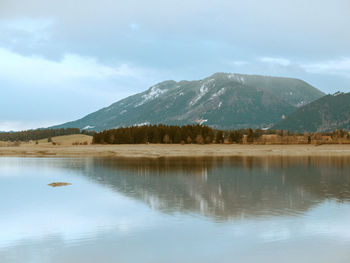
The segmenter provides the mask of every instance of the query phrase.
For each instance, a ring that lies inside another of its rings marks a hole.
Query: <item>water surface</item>
[[[35,263],[48,262],[80,263],[99,262],[183,262],[333,262],[350,262],[350,159],[338,157],[250,158],[178,158],[164,159],[42,158],[2,158],[0,160],[0,262],[31,262]],[[72,185],[53,188],[47,185],[53,182],[68,182]]]

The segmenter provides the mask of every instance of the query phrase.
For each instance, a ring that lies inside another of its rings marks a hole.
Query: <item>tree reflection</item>
[[[84,174],[95,181],[106,185],[123,194],[142,201],[146,203],[153,208],[168,213],[180,212],[185,213],[198,213],[219,220],[241,217],[282,215],[287,214],[299,214],[330,197],[342,202],[350,200],[350,158],[344,157],[239,157],[226,158],[180,158],[138,159],[134,158],[108,159],[88,159],[83,163]]]

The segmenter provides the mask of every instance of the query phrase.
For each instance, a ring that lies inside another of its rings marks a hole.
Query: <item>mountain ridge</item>
[[[190,81],[183,80],[181,81],[167,80],[152,86],[143,92],[125,98],[97,111],[87,115],[79,120],[52,127],[59,128],[73,127],[90,130],[101,130],[126,126],[153,124],[161,124],[178,125],[199,123],[222,129],[247,128],[259,128],[268,127],[299,107],[324,95],[323,93],[302,80],[290,78],[224,73],[216,73],[208,77],[200,80]]]
[[[343,129],[350,130],[350,93],[344,93],[338,92],[332,95],[327,95],[298,109],[283,120],[275,124],[272,128],[275,129],[279,129],[288,130],[294,132],[326,132],[338,129]]]

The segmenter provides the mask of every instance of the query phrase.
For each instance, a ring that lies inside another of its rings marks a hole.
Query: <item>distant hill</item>
[[[15,132],[6,132],[0,133],[0,141],[23,141],[38,140],[50,137],[59,136],[64,135],[79,134],[81,133],[80,129],[74,128],[68,128],[64,129],[45,129],[27,130]],[[84,133],[86,133],[85,130]]]
[[[207,78],[196,81],[166,81],[153,86],[144,92],[126,98],[96,112],[90,114],[79,120],[52,127],[59,128],[73,127],[90,130],[101,130],[126,126],[153,124],[164,124],[179,125],[199,123],[222,129],[257,128],[269,127],[281,119],[283,115],[287,115],[295,111],[297,107],[308,103],[323,96],[324,94],[304,81],[288,78],[221,73],[217,73]]]
[[[300,108],[280,122],[273,126],[273,129],[280,129],[289,130],[295,132],[303,132],[307,131],[312,132],[324,132],[342,128],[350,131],[350,93],[339,93],[339,92],[333,95],[328,95]]]

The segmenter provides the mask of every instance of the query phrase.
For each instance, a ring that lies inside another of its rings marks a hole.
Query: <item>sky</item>
[[[216,0],[179,0],[175,1],[157,0],[130,0],[126,1],[114,0],[0,0],[0,131],[19,130],[49,126],[75,120],[130,95],[140,92],[161,81],[172,79],[176,81],[202,79],[216,72],[223,72],[291,77],[302,79],[326,93],[333,93],[337,91],[350,92],[350,0]]]

